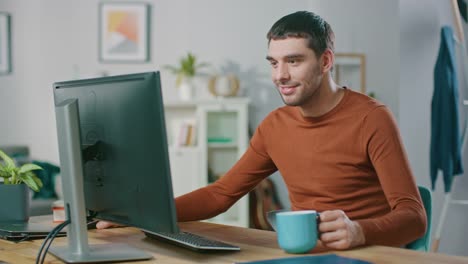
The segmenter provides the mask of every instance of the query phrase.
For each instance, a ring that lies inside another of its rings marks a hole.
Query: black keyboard
[[[193,250],[198,251],[238,251],[241,249],[237,246],[231,245],[223,242],[206,238],[201,236],[186,232],[182,232],[174,234],[170,233],[157,233],[148,231],[144,231],[145,235],[148,237],[167,242],[180,246]]]

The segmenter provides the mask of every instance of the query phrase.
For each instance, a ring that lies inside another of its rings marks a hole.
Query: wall
[[[33,8],[38,7],[34,3],[28,4],[24,2],[2,1],[0,9],[11,13],[12,32],[12,46],[13,74],[5,75],[0,77],[0,120],[0,145],[5,144],[27,144],[29,145],[35,141],[40,141],[41,134],[34,134],[34,130],[42,125],[40,117],[31,124],[31,119],[35,118],[32,109],[36,108],[34,104],[40,101],[38,97],[39,93],[34,78],[26,78],[30,72],[34,72],[38,68],[37,66],[41,60],[38,46],[42,44],[40,41],[35,41],[35,45],[30,45],[31,39],[38,39],[38,24],[29,23],[27,18],[34,17],[37,21],[42,18],[38,15],[33,13]],[[47,114],[42,109],[36,112]]]
[[[433,72],[440,43],[440,30],[443,25],[450,25],[454,30],[453,21],[453,15],[450,5],[450,0],[434,0],[426,1],[422,9],[420,0],[400,0],[400,76],[399,109],[400,114],[399,123],[402,135],[417,182],[421,185],[430,186],[429,168],[430,128],[430,110],[433,88]],[[445,222],[439,251],[450,254],[461,255],[467,255],[468,238],[464,226],[468,217],[468,206],[452,205],[448,211],[449,216]],[[436,185],[436,189],[433,195],[433,235],[439,222],[444,195],[441,174]],[[468,178],[464,175],[456,179],[453,195],[454,199],[468,199],[466,191],[468,187]],[[457,57],[459,64],[460,93],[466,97],[468,87],[463,84],[463,74],[461,70],[461,51],[458,46]],[[465,172],[468,170],[467,158],[464,158]],[[466,109],[460,108],[463,119],[466,113]],[[464,157],[468,154],[465,149]]]
[[[367,71],[367,90],[375,92],[377,98],[389,106],[395,116],[398,118],[399,114],[397,89],[399,85],[399,49],[398,1],[383,1],[355,0],[351,1],[333,0],[309,1],[309,10],[318,13],[331,24],[336,36],[336,52],[361,52],[366,55]]]

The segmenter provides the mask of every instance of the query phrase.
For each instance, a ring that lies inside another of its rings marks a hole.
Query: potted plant
[[[35,175],[33,171],[42,169],[40,166],[30,163],[17,167],[12,159],[0,149],[0,157],[3,161],[3,164],[0,163],[0,177],[3,178],[3,182],[0,186],[0,201],[2,201],[2,205],[0,207],[0,222],[21,221],[28,221],[29,217],[29,200],[30,200],[28,187],[37,192],[42,188],[43,184],[41,180]]]
[[[181,58],[180,62],[178,67],[167,65],[164,67],[169,70],[174,74],[176,74],[176,86],[179,90],[179,95],[181,100],[187,101],[192,99],[193,95],[193,86],[192,81],[193,77],[197,74],[200,68],[208,66],[208,63],[198,63],[197,65],[197,60],[196,56],[189,52],[186,57]]]

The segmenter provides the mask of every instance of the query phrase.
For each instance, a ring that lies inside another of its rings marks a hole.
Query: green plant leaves
[[[195,75],[196,59],[194,55],[190,53],[188,53],[187,57],[180,60],[181,68],[182,72],[186,75],[190,77],[192,77]]]
[[[18,168],[10,157],[0,150],[0,157],[4,160],[5,164],[4,166],[0,164],[0,177],[4,177],[4,184],[20,184],[24,182],[27,186],[36,192],[38,192],[43,185],[42,181],[31,171],[37,170],[41,170],[43,169],[39,166],[31,163],[25,164]]]
[[[7,178],[11,177],[11,175],[8,171],[6,167],[5,169],[4,167],[0,165],[0,177]]]
[[[33,191],[38,192],[43,185],[42,181],[33,173],[30,170],[29,172],[19,175],[20,180],[30,187]]]
[[[197,70],[203,67],[209,66],[209,64],[207,63],[201,63],[197,64],[197,60],[196,56],[189,52],[186,57],[181,58],[179,62],[179,67],[177,67],[169,65],[165,65],[164,68],[170,70],[172,73],[177,75],[176,80],[176,87],[179,87],[182,82],[183,78],[189,78],[193,77],[197,74]]]
[[[15,170],[15,165],[12,159],[2,151],[0,149],[0,156],[4,161],[5,164],[4,165],[0,164],[0,177],[3,177],[4,179],[4,184],[11,184],[12,180],[14,180],[15,179],[10,180],[10,178],[14,177],[15,173],[14,168]]]
[[[4,161],[7,168],[14,168],[15,166],[15,164],[13,160],[1,150],[0,151],[0,156]]]
[[[20,174],[35,170],[41,170],[43,169],[39,166],[34,164],[28,163],[29,164],[25,164],[21,166],[18,172],[18,174]]]

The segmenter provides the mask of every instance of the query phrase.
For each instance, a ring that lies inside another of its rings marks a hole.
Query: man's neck
[[[300,107],[301,112],[304,117],[318,117],[323,115],[330,111],[335,107],[336,107],[343,97],[344,95],[344,91],[343,87],[339,86],[335,83],[331,77],[325,77],[322,82],[318,90],[314,94],[314,95],[308,103]]]

